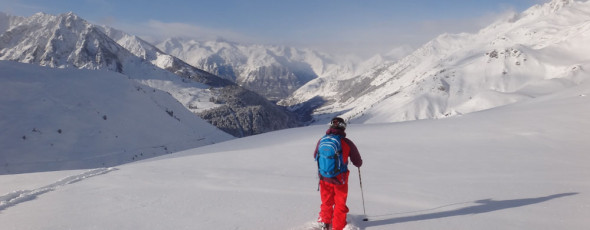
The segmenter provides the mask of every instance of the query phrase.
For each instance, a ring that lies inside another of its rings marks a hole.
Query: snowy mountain
[[[31,172],[86,168],[107,167],[232,139],[230,135],[220,130],[189,112],[168,93],[146,86],[115,72],[71,69],[57,69],[8,61],[0,61],[0,125],[3,129],[0,133],[0,174],[9,174]]]
[[[238,86],[231,81],[216,76],[190,65],[174,56],[164,53],[154,46],[147,42],[137,37],[112,28],[102,27],[103,31],[120,45],[130,51],[135,55],[177,75],[216,87],[211,89],[216,92],[217,98],[209,98],[210,102],[211,100],[224,105],[211,109],[204,109],[198,106],[194,103],[195,99],[191,96],[191,92],[184,92],[177,97],[190,110],[198,114],[203,118],[216,125],[225,131],[235,136],[241,137],[285,128],[298,126],[298,122],[295,116],[280,108],[255,93]],[[173,94],[179,94],[178,90],[171,90]],[[197,102],[204,98],[196,98]]]
[[[51,67],[62,68],[71,67],[89,69],[104,69],[123,73],[123,63],[130,62],[139,62],[139,60],[119,46],[112,44],[111,39],[96,28],[72,13],[56,16],[38,13],[30,17],[24,19],[0,35],[0,59],[17,61],[25,63],[33,63]]]
[[[93,25],[71,13],[56,16],[40,13],[24,18],[0,35],[0,60],[10,60],[59,68],[99,69],[119,72],[148,86],[168,92],[184,105],[188,109],[204,118],[221,129],[236,136],[243,136],[296,126],[298,125],[296,118],[291,114],[254,93],[244,89],[231,82],[191,66],[174,57],[164,53],[153,46],[136,37],[111,29]]]
[[[535,6],[523,12],[501,20],[483,29],[476,34],[444,34],[429,42],[408,56],[394,63],[382,65],[356,77],[344,80],[328,81],[321,79],[309,82],[279,104],[290,106],[293,111],[312,111],[313,119],[317,122],[322,122],[336,114],[341,114],[357,123],[374,123],[448,117],[496,107],[556,92],[579,84],[587,78],[585,74],[590,67],[587,55],[590,51],[590,1],[555,0],[545,4]]]
[[[136,56],[151,63],[159,68],[167,70],[182,77],[215,87],[221,87],[234,85],[232,82],[202,70],[190,65],[171,55],[165,53],[149,43],[136,36],[125,33],[125,32],[108,27],[102,26],[103,27],[98,27],[101,31],[127,50]]]
[[[559,229],[587,230],[590,211],[590,158],[588,152],[590,131],[590,81],[555,93],[501,107],[447,119],[381,124],[350,124],[346,135],[355,142],[363,158],[362,177],[356,168],[350,167],[348,204],[349,209],[347,230],[431,229],[444,230],[470,229],[485,230]],[[312,157],[313,148],[327,127],[323,125],[290,129],[232,140],[113,168],[105,168],[10,175],[0,175],[0,222],[3,230],[41,229],[45,230],[138,229],[146,230],[241,229],[251,230],[270,229],[304,230],[312,227],[319,211],[320,195],[317,191],[317,166]],[[361,177],[363,190],[359,187]]]
[[[306,83],[318,78],[330,78],[347,79],[365,71],[369,68],[381,63],[386,60],[397,60],[404,54],[410,53],[406,49],[398,49],[394,52],[381,56],[377,56],[371,60],[363,62],[353,57],[342,57],[338,58],[309,49],[300,49],[284,46],[252,45],[240,44],[223,40],[209,41],[199,41],[191,39],[171,38],[157,44],[157,47],[164,51],[181,59],[192,65],[233,81],[272,100],[279,100],[286,97]]]

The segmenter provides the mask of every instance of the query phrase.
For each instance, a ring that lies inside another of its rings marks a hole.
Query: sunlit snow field
[[[365,125],[351,124],[346,132],[359,148],[365,164],[361,169],[366,211],[369,221],[363,222],[363,210],[357,169],[351,166],[348,229],[586,229],[590,223],[587,218],[590,214],[590,158],[588,154],[590,131],[590,85],[585,83],[577,87],[520,103],[448,119]],[[327,126],[312,126],[269,133],[206,146],[140,162],[92,171],[78,170],[0,176],[0,222],[4,229],[307,229],[317,217],[320,201],[312,152],[317,140],[325,130]]]

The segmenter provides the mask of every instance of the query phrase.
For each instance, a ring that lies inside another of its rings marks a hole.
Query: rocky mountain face
[[[106,70],[118,72],[149,86],[169,92],[190,110],[201,115],[211,122],[217,124],[219,128],[236,136],[256,134],[267,131],[298,126],[298,121],[293,114],[267,101],[262,97],[239,86],[234,83],[187,64],[179,59],[165,53],[139,38],[111,29],[93,25],[71,13],[56,16],[39,13],[27,18],[22,18],[16,22],[2,22],[7,28],[0,36],[0,60],[10,60],[58,68],[72,68]],[[206,110],[220,107],[227,108],[235,113],[213,113]],[[237,118],[235,114],[250,114],[250,116]]]
[[[131,54],[112,42],[110,38],[88,23],[72,13],[55,16],[38,13],[21,21],[0,35],[0,59],[39,64],[43,66],[62,68],[71,67],[89,69],[105,69],[118,72],[123,72],[123,63],[134,58]]]
[[[335,114],[339,114],[354,122],[363,123],[375,123],[449,117],[505,105],[556,92],[567,87],[573,87],[585,80],[584,74],[590,66],[587,56],[590,50],[590,1],[555,0],[545,4],[535,6],[525,11],[500,20],[475,34],[444,34],[429,42],[408,56],[396,62],[386,63],[358,76],[348,79],[337,79],[330,81],[318,79],[309,82],[279,103],[288,106],[294,111],[311,111],[310,119],[316,122],[323,122]]]

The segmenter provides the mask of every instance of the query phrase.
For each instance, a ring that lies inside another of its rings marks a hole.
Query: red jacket
[[[346,134],[344,130],[340,129],[331,128],[326,131],[326,134],[333,134],[342,136],[341,143],[342,151],[344,163],[347,164],[349,157],[353,165],[360,168],[363,162],[359,152],[355,145],[350,139],[346,138]],[[321,180],[334,184],[343,184],[345,180],[341,177],[348,176],[348,172],[346,173],[342,173],[335,177],[329,178],[324,177],[320,174],[318,174]],[[314,158],[315,160],[318,153],[319,141],[317,142],[314,154]]]

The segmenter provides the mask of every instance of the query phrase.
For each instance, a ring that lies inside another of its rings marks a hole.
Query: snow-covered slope
[[[99,71],[68,69],[54,69],[28,64],[0,60],[0,125],[2,129],[0,133],[0,174],[113,166],[137,160],[232,139],[230,135],[223,132],[191,113],[167,93],[141,84],[129,79],[124,75],[108,71]]]
[[[259,96],[231,82],[196,68],[170,55],[163,53],[155,47],[138,38],[113,29],[95,26],[72,13],[53,15],[39,13],[30,17],[21,19],[0,35],[0,60],[10,60],[52,67],[110,70],[124,74],[148,86],[168,92],[187,108],[221,129],[236,136],[252,135],[274,130],[297,126],[298,123],[294,115]],[[249,116],[237,116],[243,114]]]
[[[483,29],[478,34],[444,34],[426,44],[407,57],[397,62],[380,66],[355,78],[342,81],[331,81],[311,82],[302,87],[289,98],[280,103],[284,105],[291,105],[293,110],[314,108],[314,118],[320,122],[334,114],[340,114],[358,123],[373,123],[435,118],[464,114],[516,102],[559,91],[576,85],[586,78],[580,75],[588,70],[590,62],[587,55],[590,51],[590,1],[555,0],[546,4],[535,6],[522,13],[501,20]]]
[[[352,167],[348,200],[350,229],[431,229],[446,230],[467,229],[490,230],[555,229],[584,230],[588,228],[590,211],[590,158],[588,154],[590,129],[590,84],[585,83],[559,92],[506,106],[447,119],[414,121],[402,123],[350,125],[346,132],[359,148],[365,162],[361,169],[366,211],[369,221],[363,222],[363,210],[358,171]],[[253,229],[307,229],[316,220],[320,202],[317,186],[316,167],[312,155],[315,144],[327,127],[322,125],[280,131],[228,141],[137,163],[88,171],[68,171],[0,176],[0,222],[3,230],[30,229]]]

